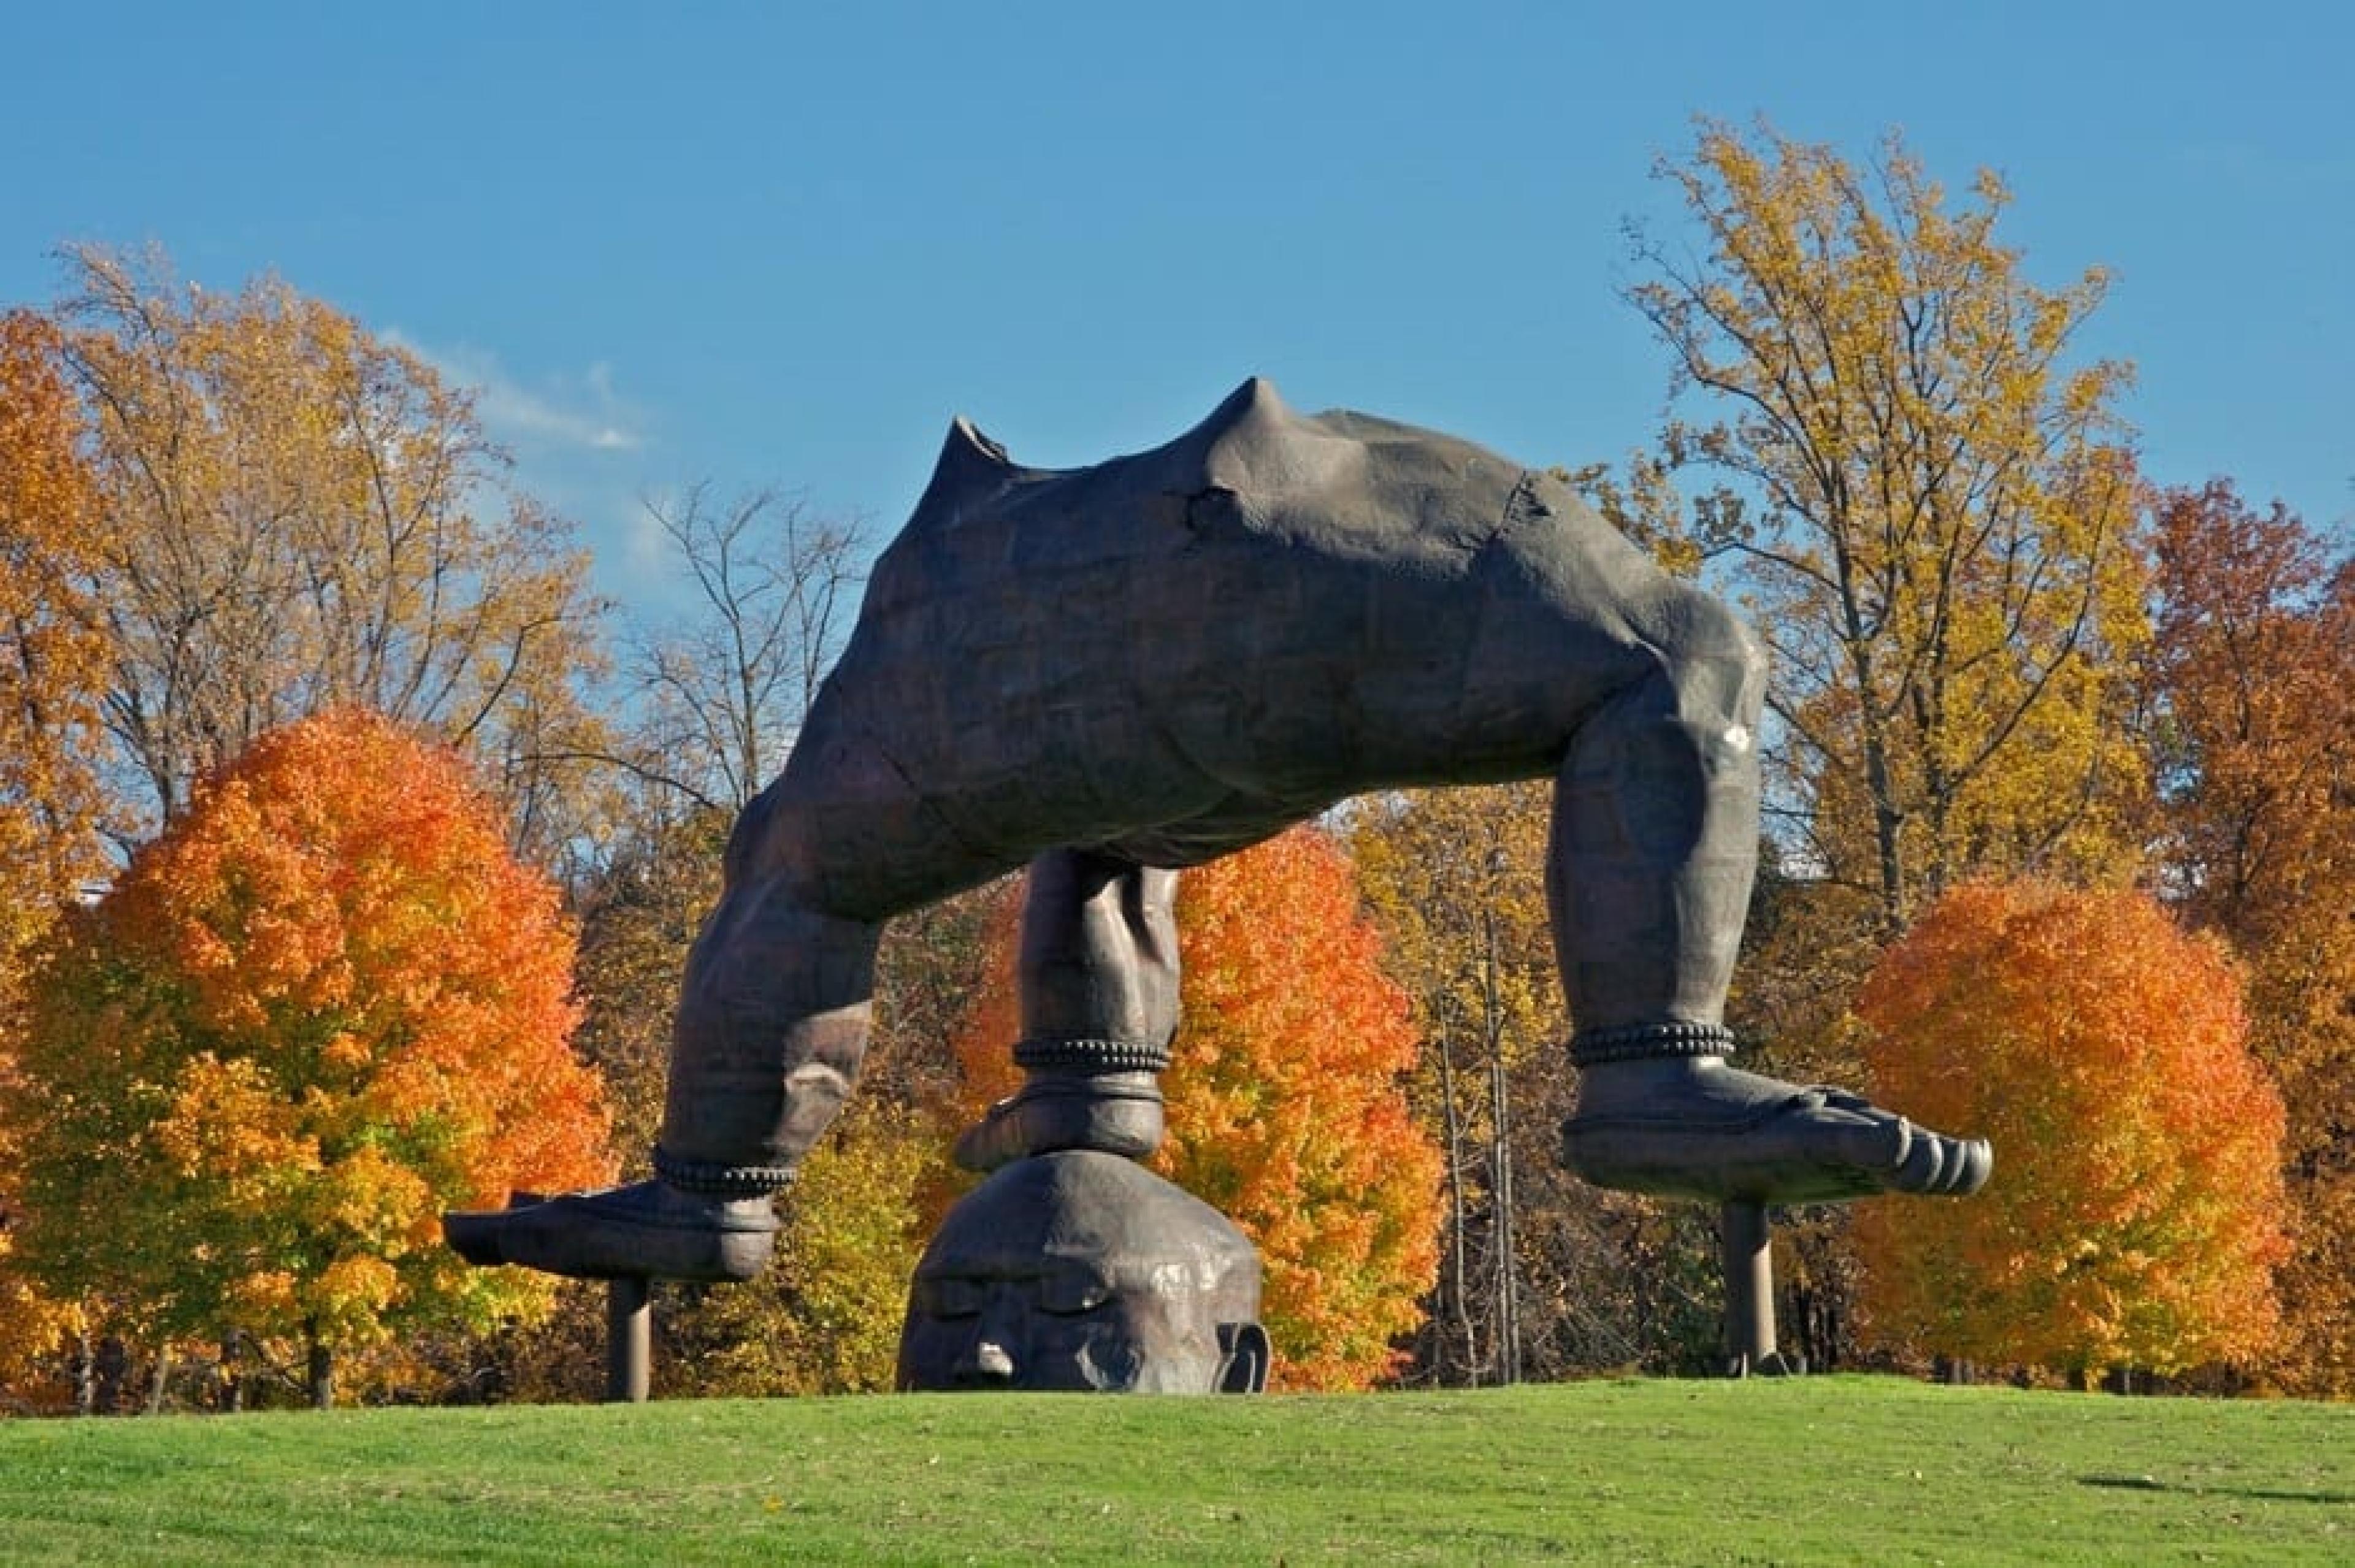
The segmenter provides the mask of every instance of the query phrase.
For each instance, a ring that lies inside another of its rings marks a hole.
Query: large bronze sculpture
[[[655,1180],[449,1219],[450,1240],[469,1258],[590,1277],[744,1278],[762,1265],[776,1229],[769,1200],[852,1089],[866,1042],[878,933],[890,916],[1029,862],[1032,873],[1022,954],[1024,1087],[959,1143],[959,1158],[979,1169],[1066,1148],[1138,1157],[1156,1146],[1178,985],[1170,900],[1175,870],[1239,849],[1367,789],[1551,776],[1558,782],[1547,887],[1581,1092],[1563,1152],[1578,1173],[1605,1186],[1740,1204],[1976,1190],[1991,1167],[1987,1146],[1926,1131],[1847,1093],[1791,1085],[1735,1069],[1721,1014],[1755,865],[1762,659],[1753,637],[1715,600],[1668,576],[1554,480],[1453,438],[1348,411],[1296,416],[1255,379],[1192,431],[1160,449],[1065,473],[1025,469],[960,420],[908,526],[878,562],[857,627],[783,774],[744,812],[728,848],[725,893],[692,952],[678,1012]]]

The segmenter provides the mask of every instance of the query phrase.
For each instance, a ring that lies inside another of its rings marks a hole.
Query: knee
[[[1678,718],[1715,740],[1730,741],[1742,751],[1753,740],[1764,693],[1767,664],[1764,645],[1748,623],[1721,599],[1680,581],[1670,593],[1658,649],[1663,660],[1663,673],[1674,693]]]
[[[1561,775],[1562,806],[1597,833],[1665,864],[1689,854],[1729,800],[1753,799],[1759,784],[1758,730],[1766,666],[1761,643],[1742,620],[1720,601],[1681,582],[1664,592],[1657,616],[1640,627],[1650,667],[1593,717],[1576,738]]]

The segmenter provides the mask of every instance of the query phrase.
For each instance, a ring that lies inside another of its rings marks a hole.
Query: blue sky
[[[0,304],[52,298],[60,241],[163,242],[189,278],[224,289],[270,268],[482,388],[486,421],[519,454],[527,485],[581,523],[605,588],[641,606],[659,602],[636,499],[708,476],[726,490],[774,483],[895,528],[915,498],[951,414],[967,412],[1025,462],[1058,466],[1159,443],[1249,374],[1271,375],[1295,407],[1352,406],[1457,432],[1531,464],[1615,459],[1649,438],[1665,394],[1666,357],[1616,292],[1628,279],[1623,219],[1677,219],[1652,162],[1690,147],[1692,116],[1753,117],[1862,158],[1891,126],[1951,187],[1991,165],[2017,195],[2002,231],[2048,287],[2101,263],[2116,281],[2083,346],[2140,367],[2128,403],[2153,477],[2176,484],[2222,474],[2324,524],[2355,514],[2355,13],[2334,0],[2120,4],[1412,4],[912,5],[247,4],[18,6],[0,28]]]

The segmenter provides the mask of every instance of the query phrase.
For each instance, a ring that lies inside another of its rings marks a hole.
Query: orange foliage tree
[[[79,414],[60,366],[57,334],[46,321],[27,312],[0,313],[0,1014],[13,1008],[21,977],[21,961],[81,880],[99,869],[98,794],[91,768],[105,652],[75,578],[87,565],[91,478],[78,456]],[[9,1266],[10,1232],[20,1221],[21,1196],[5,1175],[9,1163],[5,1129],[0,1127],[0,1398],[16,1400],[37,1360],[56,1349],[73,1320],[70,1313],[40,1296]],[[5,1040],[0,1037],[0,1099],[11,1093]]]
[[[1411,1117],[1401,1085],[1417,1053],[1408,997],[1380,967],[1378,936],[1360,913],[1350,863],[1324,832],[1305,827],[1186,873],[1178,889],[1182,1020],[1166,1078],[1169,1136],[1151,1165],[1233,1220],[1256,1245],[1264,1269],[1262,1317],[1275,1349],[1274,1382],[1288,1390],[1365,1388],[1397,1370],[1395,1340],[1414,1328],[1437,1271],[1440,1162],[1437,1148]],[[997,957],[957,1046],[968,1080],[968,1115],[1018,1083],[1008,1051],[1019,1028],[1012,979],[1017,928],[1010,908],[995,933]]]
[[[1958,1358],[2087,1372],[2135,1367],[2164,1373],[2257,1355],[2278,1320],[2270,1271],[2282,1255],[2281,1100],[2247,1051],[2238,973],[2218,943],[2186,933],[2149,898],[2126,891],[2083,892],[2025,881],[1967,883],[1947,893],[1883,959],[1859,995],[1877,1090],[1935,1125],[1983,1128],[2003,1155],[1995,1182],[1968,1204],[1862,1204],[1856,1236],[1869,1272],[1864,1302],[1878,1339]]]
[[[76,450],[80,418],[62,370],[56,331],[38,316],[13,311],[0,315],[0,983],[14,976],[14,959],[80,880],[98,870],[98,790],[89,762],[96,747],[106,652],[77,575],[90,564],[89,534],[95,491]]]
[[[2249,966],[2253,1049],[2278,1081],[2289,1111],[2285,1165],[2293,1212],[2294,1253],[2280,1275],[2286,1328],[2270,1370],[2283,1387],[2311,1395],[2355,1393],[2355,560],[2277,503],[2260,513],[2222,481],[2159,496],[2153,528],[2160,600],[2150,698],[2162,810],[2159,851],[2176,905],[2197,925],[2230,939]]]
[[[304,1350],[312,1402],[331,1401],[337,1357],[438,1326],[484,1328],[544,1305],[548,1283],[523,1271],[468,1269],[441,1243],[437,1217],[445,1208],[499,1204],[514,1188],[581,1186],[606,1178],[605,1122],[596,1079],[570,1054],[571,940],[551,883],[511,860],[497,816],[455,755],[368,711],[343,709],[264,736],[233,764],[200,784],[187,813],[137,855],[102,901],[66,921],[35,980],[12,1111],[28,1204],[19,1262],[59,1299],[109,1303],[119,1323],[160,1345],[195,1335]]]

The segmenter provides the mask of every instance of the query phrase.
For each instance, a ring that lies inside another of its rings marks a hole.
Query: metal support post
[[[645,1276],[620,1276],[609,1280],[606,1401],[610,1403],[644,1403],[649,1398],[651,1386],[651,1280]]]

